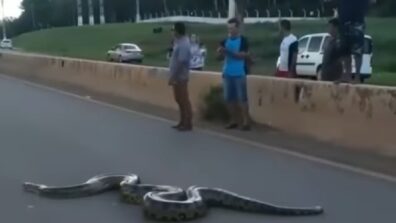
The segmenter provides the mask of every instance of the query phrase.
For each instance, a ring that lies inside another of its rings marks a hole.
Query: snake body
[[[210,207],[218,207],[255,213],[286,216],[301,216],[318,215],[324,213],[323,208],[319,206],[303,208],[287,207],[279,206],[267,203],[239,195],[235,193],[221,189],[193,186],[185,190],[178,187],[145,184],[141,184],[138,176],[133,174],[128,175],[103,175],[94,177],[82,184],[63,187],[54,187],[32,183],[24,183],[24,189],[28,192],[34,193],[40,196],[52,198],[76,198],[97,195],[108,191],[119,190],[124,201],[131,204],[142,205],[146,216],[155,220],[164,221],[180,221],[191,220],[202,217],[206,215]]]

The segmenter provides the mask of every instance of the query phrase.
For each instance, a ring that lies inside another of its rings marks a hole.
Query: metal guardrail
[[[162,23],[171,22],[177,22],[179,21],[195,23],[217,24],[224,24],[226,23],[228,19],[226,18],[203,17],[188,16],[168,16],[170,17],[150,18],[141,20],[140,23],[159,23],[164,22]],[[318,20],[322,18],[309,17],[303,18],[305,17],[266,17],[258,18],[252,17],[248,17],[243,19],[246,24],[273,22],[274,23],[279,21],[280,18],[287,19],[292,21],[311,20]]]

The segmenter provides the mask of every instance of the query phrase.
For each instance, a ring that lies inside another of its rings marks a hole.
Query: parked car
[[[107,53],[107,60],[110,61],[114,61],[122,63],[125,62],[135,62],[142,63],[144,58],[143,52],[139,46],[135,44],[129,43],[121,43],[114,47],[110,50]]]
[[[7,49],[12,49],[13,47],[12,40],[8,39],[3,39],[0,43],[0,48]]]
[[[317,79],[321,80],[321,70],[322,62],[323,58],[324,48],[330,39],[330,35],[327,33],[319,33],[315,34],[310,34],[304,36],[299,39],[299,50],[297,62],[297,76],[308,76]],[[364,82],[364,80],[370,78],[372,74],[373,41],[371,36],[367,35],[365,37],[364,51],[362,64],[361,71],[361,81]],[[353,58],[352,62],[353,64],[352,69],[353,74],[356,72],[355,61]]]

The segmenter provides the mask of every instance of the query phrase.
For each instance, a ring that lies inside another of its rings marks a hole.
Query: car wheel
[[[120,63],[123,63],[122,56],[119,56],[117,61]]]

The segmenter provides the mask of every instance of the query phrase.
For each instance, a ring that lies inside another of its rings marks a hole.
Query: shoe
[[[242,131],[250,131],[251,129],[250,125],[243,125],[241,128]]]
[[[229,124],[224,128],[229,129],[234,129],[238,128],[238,124],[234,123],[230,123],[232,124]]]
[[[183,125],[180,123],[171,127],[174,129],[177,129],[181,127]]]
[[[186,132],[194,130],[193,129],[193,127],[191,126],[181,126],[178,128],[176,129],[181,132]]]

